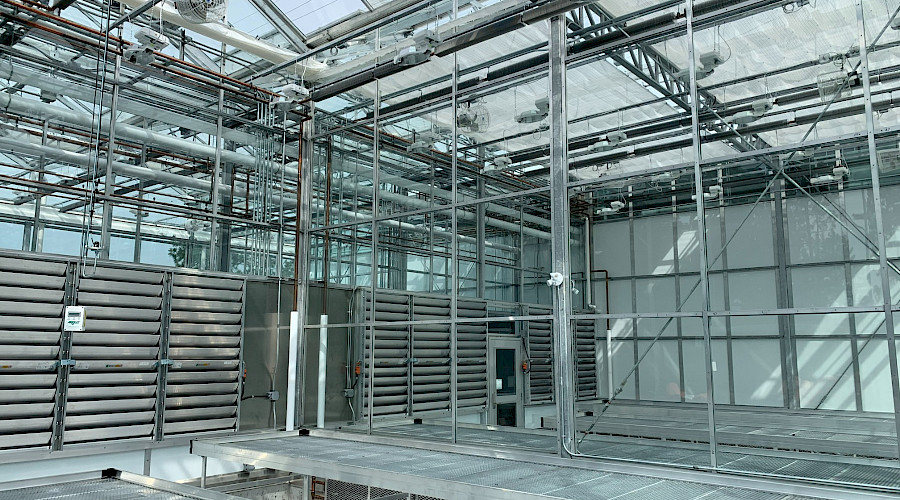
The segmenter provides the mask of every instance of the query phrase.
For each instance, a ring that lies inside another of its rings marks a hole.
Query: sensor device
[[[64,317],[64,331],[75,331],[80,332],[85,330],[85,310],[84,306],[66,306]]]

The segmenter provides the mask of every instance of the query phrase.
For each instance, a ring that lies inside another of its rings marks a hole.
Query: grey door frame
[[[524,411],[525,379],[522,367],[523,355],[523,348],[521,339],[507,336],[488,336],[488,345],[488,425],[497,425],[497,404],[516,403],[516,427],[524,427]],[[496,353],[497,349],[511,349],[515,351],[516,393],[512,395],[498,395],[496,384]]]

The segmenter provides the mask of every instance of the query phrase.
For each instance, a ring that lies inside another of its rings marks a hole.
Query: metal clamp
[[[63,359],[56,362],[55,367],[57,368],[65,366],[73,366],[73,368],[76,364],[76,360],[72,359]]]
[[[161,359],[156,363],[155,367],[158,367],[168,365],[173,365],[175,364],[174,360],[170,359]]]

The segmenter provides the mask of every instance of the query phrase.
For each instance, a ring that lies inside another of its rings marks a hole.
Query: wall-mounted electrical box
[[[64,331],[85,331],[85,310],[84,306],[66,306],[64,316]]]

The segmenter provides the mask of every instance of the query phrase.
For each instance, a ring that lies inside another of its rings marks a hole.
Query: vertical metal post
[[[148,448],[144,450],[143,471],[143,475],[150,476],[151,472],[151,467],[152,449]]]
[[[773,223],[774,236],[774,254],[776,261],[776,299],[778,308],[792,308],[792,299],[789,285],[790,281],[790,275],[787,249],[788,245],[787,235],[785,229],[784,206],[785,201],[784,192],[784,182],[781,178],[772,183],[771,193],[774,198]],[[786,408],[799,408],[799,393],[793,335],[793,322],[790,316],[778,315],[778,320],[782,359],[782,375],[783,399]],[[784,160],[779,159],[779,171]]]
[[[378,285],[379,270],[378,245],[379,226],[376,220],[379,214],[379,192],[380,136],[379,132],[380,122],[380,107],[381,103],[380,82],[376,79],[375,84],[374,119],[373,124],[373,157],[372,180],[373,189],[372,202],[372,215],[373,213],[371,260],[372,264],[371,275],[371,284],[370,345],[370,351],[369,368],[367,373],[369,382],[367,404],[367,433],[371,434],[373,421],[374,401],[375,345],[376,330],[374,325],[376,314],[376,292]]]
[[[153,439],[161,442],[164,438],[167,378],[169,361],[168,357],[169,345],[172,289],[174,277],[172,273],[165,273],[163,280],[160,327],[160,346],[157,364],[158,373],[157,382],[155,420]]]
[[[228,269],[219,269],[221,238],[219,232],[219,202],[220,181],[222,169],[222,152],[224,147],[223,126],[224,100],[224,88],[219,87],[216,126],[216,146],[210,192],[211,210],[209,264],[210,270],[217,270],[228,271]],[[226,46],[223,42],[221,48],[222,56],[220,60],[220,73],[224,73]],[[247,196],[250,196],[250,186],[247,185]]]
[[[318,364],[317,399],[316,427],[320,429],[325,428],[326,392],[326,387],[328,339],[328,314],[321,314],[320,318]]]
[[[558,434],[561,456],[568,457],[575,453],[575,384],[573,346],[574,342],[569,309],[570,280],[569,243],[569,228],[570,224],[568,190],[568,160],[566,94],[566,71],[565,60],[567,53],[565,16],[556,16],[551,19],[549,47],[550,51],[550,170],[552,271],[564,275],[564,283],[556,289],[553,312],[554,319],[553,360],[556,367],[554,382],[556,386],[556,403],[558,415]]]
[[[476,279],[477,297],[486,298],[486,251],[485,239],[486,235],[485,227],[486,207],[487,203],[480,203],[476,205],[476,236],[477,240],[476,245],[477,269]],[[485,177],[479,176],[476,182],[477,197],[480,199],[485,196]],[[478,152],[479,158],[484,158],[484,147],[479,145]]]
[[[106,167],[104,181],[104,193],[105,197],[101,230],[101,247],[99,257],[103,259],[109,259],[109,252],[111,240],[111,227],[113,211],[113,205],[109,197],[114,194],[115,174],[113,167],[113,158],[115,150],[116,132],[116,118],[119,93],[119,84],[121,65],[121,55],[116,55],[115,64],[112,96],[109,111],[108,140],[106,156]]]
[[[296,252],[295,259],[295,265],[297,272],[297,294],[295,308],[297,312],[298,338],[298,345],[295,401],[296,405],[295,415],[285,418],[294,418],[297,426],[304,425],[306,346],[306,334],[309,275],[309,255],[311,242],[309,234],[310,218],[310,207],[312,187],[312,171],[314,123],[315,119],[315,104],[311,102],[309,111],[310,119],[306,122],[301,123],[301,153],[298,164],[300,177],[299,184],[298,214],[296,223],[298,227],[295,245]]]
[[[877,236],[877,241],[881,271],[881,279],[889,364],[891,375],[894,410],[894,417],[897,434],[898,458],[900,458],[900,374],[898,370],[897,348],[895,338],[895,327],[893,317],[890,272],[888,266],[881,198],[878,160],[875,139],[873,110],[872,105],[865,25],[862,0],[856,0],[856,5],[859,35],[860,59],[862,73],[867,129],[869,154],[872,182],[873,198]]]
[[[71,365],[72,332],[65,331],[63,326],[60,336],[60,348],[57,363],[57,377],[56,392],[50,442],[50,449],[54,451],[61,450],[64,442],[65,419],[66,415],[68,383]],[[69,262],[65,276],[63,306],[76,305],[77,301],[77,283],[79,271],[77,262]]]
[[[133,249],[133,263],[140,263],[141,257],[141,244],[142,240],[141,236],[141,232],[143,216],[143,204],[139,202],[135,210],[135,227]],[[142,202],[144,193],[145,184],[143,180],[140,180],[138,184],[138,192],[137,197],[140,202]],[[146,146],[142,151],[142,158],[146,151]]]
[[[143,200],[145,185],[145,180],[139,180],[138,187],[138,198],[139,202],[136,208],[136,213],[134,239],[133,262],[140,263],[141,259],[141,243],[142,245],[141,229],[143,218]],[[141,149],[139,166],[146,167],[147,155],[148,148],[146,144],[142,144]],[[149,126],[147,117],[142,120],[142,127],[146,129]]]
[[[206,456],[201,456],[201,473],[200,488],[206,488],[207,484],[207,460],[208,460]]]
[[[525,302],[525,253],[524,249],[525,245],[524,230],[524,208],[525,200],[523,196],[518,199],[519,207],[519,218],[518,241],[518,282],[517,284],[518,288],[516,299],[519,302]]]
[[[700,257],[700,286],[702,293],[702,323],[705,347],[708,421],[710,445],[710,463],[713,468],[717,468],[717,448],[715,416],[715,400],[712,361],[712,349],[709,325],[709,312],[710,308],[708,274],[708,260],[706,238],[704,197],[701,162],[700,137],[698,110],[699,106],[696,73],[697,66],[694,51],[693,8],[693,0],[686,0],[686,20],[690,82],[692,130],[692,145],[694,160],[694,169]]]
[[[38,252],[42,251],[42,239],[43,227],[40,222],[41,218],[41,209],[43,197],[37,196],[34,201],[34,212],[30,234],[26,231],[25,236],[27,240],[27,244],[23,245],[23,249]],[[37,178],[38,182],[43,182],[45,177],[44,173],[45,163],[45,156],[41,155],[38,160],[38,167]],[[48,120],[44,120],[42,128],[41,145],[47,146],[49,124]]]
[[[859,362],[859,348],[857,323],[855,314],[848,314],[850,339],[851,357],[851,365],[854,387],[855,411],[863,411],[862,392],[862,385]],[[853,306],[856,302],[853,289],[853,267],[851,263],[850,240],[851,233],[844,227],[842,231],[842,251],[844,266],[845,291],[848,305]],[[842,211],[846,212],[846,185],[842,178],[838,183],[838,202]],[[838,380],[843,379],[842,374]],[[827,399],[827,394],[822,403]]]
[[[458,189],[457,185],[458,173],[458,128],[457,119],[452,119],[451,167],[451,205],[452,209],[451,218],[451,232],[454,236],[451,240],[451,253],[449,261],[450,281],[447,289],[450,296],[450,369],[451,383],[450,387],[451,405],[451,441],[456,444],[458,437],[458,310],[457,312],[459,287],[458,272],[458,240],[456,236],[458,229]],[[452,56],[453,60],[451,80],[452,90],[451,106],[453,115],[456,115],[458,108],[458,80],[459,74],[458,55],[455,51]],[[455,20],[458,14],[458,0],[453,0],[453,19]]]

